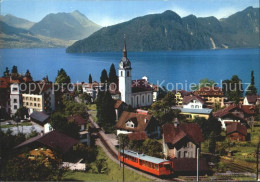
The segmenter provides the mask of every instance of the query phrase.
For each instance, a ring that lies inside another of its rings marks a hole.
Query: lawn
[[[30,126],[33,124],[30,122],[21,122],[23,123],[19,123],[18,126]],[[12,125],[2,125],[1,128],[8,128],[15,127],[18,125],[14,124],[16,125],[10,124]]]
[[[96,118],[97,112],[96,104],[90,104],[86,107],[88,107],[88,111],[91,115],[91,116],[96,123],[97,121],[97,116]]]
[[[106,159],[106,161],[108,165],[109,172],[106,174],[102,174],[87,172],[78,172],[80,171],[74,172],[68,172],[64,175],[63,180],[70,181],[122,181],[122,170],[123,172],[122,166],[120,169],[119,165],[114,162],[109,158],[105,155],[104,151],[99,147],[98,146],[98,151],[99,151],[98,155],[98,159]],[[130,170],[126,169],[125,170],[125,181],[151,181],[151,180],[136,173]],[[96,164],[94,163],[90,164],[93,166]]]

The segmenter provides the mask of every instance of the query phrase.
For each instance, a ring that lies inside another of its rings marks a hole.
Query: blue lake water
[[[243,82],[250,82],[250,73],[253,69],[255,73],[255,81],[256,87],[260,90],[259,68],[260,64],[259,62],[260,58],[259,49],[229,49],[227,50],[205,50],[179,51],[143,52],[128,52],[128,57],[131,61],[133,70],[132,71],[133,79],[138,79],[145,75],[148,77],[150,82],[157,83],[174,83],[172,84],[181,83],[187,84],[193,82],[198,83],[200,79],[207,78],[214,80],[218,83],[222,80],[229,79],[236,74],[241,78]],[[18,72],[25,73],[28,68],[35,80],[40,80],[46,75],[48,75],[50,80],[54,81],[57,74],[57,70],[61,68],[65,69],[67,73],[71,78],[72,82],[88,82],[88,76],[91,72],[93,79],[99,81],[99,80],[102,69],[106,69],[109,71],[110,64],[114,63],[117,69],[122,56],[122,52],[83,53],[85,54],[65,53],[65,49],[0,49],[0,70],[1,75],[7,66],[11,70],[12,65],[18,65]]]

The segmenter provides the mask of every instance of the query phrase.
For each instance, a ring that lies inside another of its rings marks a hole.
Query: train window
[[[171,168],[170,164],[164,164],[164,167],[168,170],[172,169]]]
[[[155,164],[155,169],[158,170],[158,164]]]
[[[162,168],[164,166],[161,164],[159,164],[159,168]]]

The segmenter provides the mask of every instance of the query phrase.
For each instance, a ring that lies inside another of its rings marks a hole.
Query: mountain
[[[36,34],[37,34],[49,37],[56,38],[63,40],[78,40],[87,37],[93,33],[101,28],[102,27],[89,20],[86,16],[82,14],[78,11],[75,11],[71,13],[65,13],[49,14],[46,16],[39,22],[33,25],[30,29],[30,31]]]
[[[122,38],[125,33],[127,37],[127,46],[129,51],[147,51],[170,50],[212,49],[223,48],[251,47],[255,47],[259,46],[259,8],[248,7],[244,10],[236,13],[224,19],[219,20],[211,15],[211,17],[199,18],[193,15],[182,18],[179,15],[172,11],[168,10],[160,14],[155,14],[138,17],[126,22],[103,28],[84,39],[76,42],[66,49],[67,52],[76,52],[80,53],[84,52],[107,51],[120,51],[122,48]]]
[[[64,41],[39,35],[36,35],[29,31],[21,28],[17,28],[10,26],[5,23],[1,21],[0,22],[0,28],[1,26],[0,33],[0,48],[24,48],[43,47],[65,47],[72,43],[73,42]]]
[[[0,20],[6,24],[13,27],[18,28],[27,29],[27,30],[31,28],[35,23],[27,20],[25,19],[19,18],[15,16],[8,14],[4,16],[0,16]]]

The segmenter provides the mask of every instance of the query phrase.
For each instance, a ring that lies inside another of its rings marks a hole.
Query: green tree
[[[116,117],[114,108],[115,100],[113,100],[109,91],[104,92],[100,91],[102,92],[99,92],[97,100],[97,115],[99,124],[104,128],[107,133],[113,129],[114,129],[115,121]]]
[[[12,69],[12,74],[18,74],[18,71],[17,66],[14,65]]]
[[[10,76],[10,72],[8,67],[6,67],[6,69],[3,75],[5,77],[6,77]]]
[[[149,110],[149,113],[152,115],[159,121],[160,125],[164,125],[163,124],[168,122],[172,122],[173,119],[177,117],[179,119],[181,119],[180,112],[180,110],[173,110],[172,107],[173,106],[175,105],[174,96],[175,95],[171,92],[168,92],[165,96],[165,97],[160,100],[157,101],[152,104]]]
[[[25,107],[23,106],[18,109],[17,110],[15,114],[14,113],[14,117],[18,117],[20,119],[24,119],[25,117],[28,118],[29,116],[28,109]]]
[[[113,65],[112,63],[110,68],[108,81],[109,83],[113,83],[117,84],[118,82],[118,78],[116,74],[116,71],[114,63]]]
[[[239,103],[241,97],[243,97],[243,89],[242,82],[237,75],[233,75],[231,79],[232,80],[224,80],[222,83],[222,89],[226,97],[231,101],[236,101],[234,102]]]
[[[55,83],[59,84],[62,88],[64,91],[66,88],[66,87],[71,81],[70,77],[69,77],[66,72],[62,67],[59,71],[58,69],[58,73],[57,76],[55,80]]]
[[[79,131],[80,129],[78,125],[73,121],[68,122],[67,118],[62,114],[58,112],[51,114],[51,121],[50,123],[51,125],[54,129],[63,133],[74,138],[79,139]]]
[[[101,74],[100,81],[102,83],[104,83],[108,81],[107,71],[104,69],[103,69]]]
[[[199,84],[193,87],[192,88],[193,91],[197,90],[203,87],[213,87],[217,84],[216,83],[214,80],[210,80],[207,78],[200,80]]]
[[[254,72],[252,69],[251,74],[251,82],[246,92],[246,95],[257,95],[257,88],[255,86],[254,76]]]
[[[79,98],[80,98],[82,102],[87,103],[85,102],[90,103],[91,103],[91,101],[92,97],[88,94],[86,93],[82,93],[84,94],[81,94]]]
[[[216,145],[216,136],[214,131],[213,130],[210,134],[209,139],[209,152],[214,153],[215,153]]]
[[[7,163],[6,167],[2,173],[2,179],[8,181],[46,181],[61,180],[61,178],[63,174],[62,169],[59,169],[60,160],[55,156],[55,158],[52,158],[47,156],[42,153],[40,156],[35,156],[33,160],[29,158],[29,155],[24,154],[19,156],[12,159]]]
[[[97,172],[100,173],[107,173],[109,171],[108,166],[106,159],[101,158],[101,159],[96,160],[95,164],[96,163]]]
[[[89,76],[89,83],[92,83],[92,77],[90,73]]]
[[[162,154],[162,149],[161,144],[158,140],[147,138],[149,139],[146,139],[143,143],[143,145],[142,152],[148,155],[156,157],[163,157]]]

